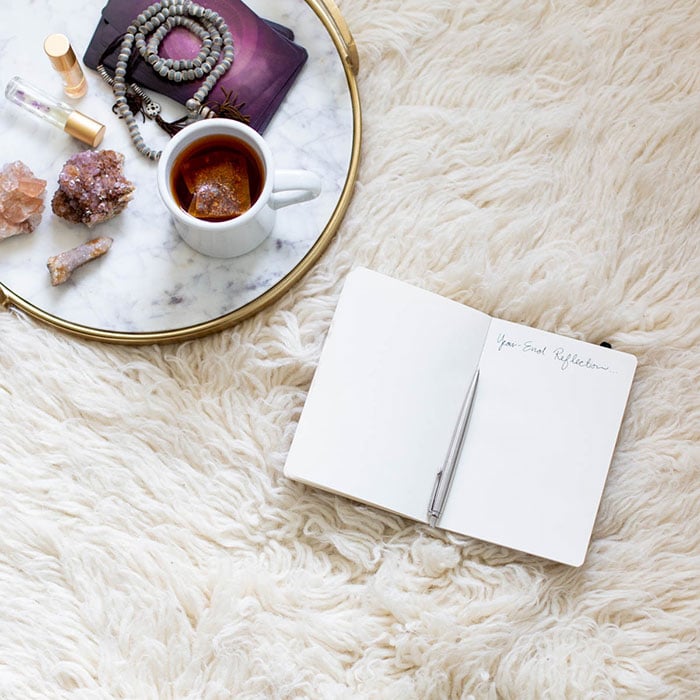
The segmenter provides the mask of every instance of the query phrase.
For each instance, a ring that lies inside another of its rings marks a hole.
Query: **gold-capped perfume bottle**
[[[64,91],[69,97],[79,98],[85,95],[87,91],[87,82],[81,67],[67,37],[62,34],[52,34],[45,39],[44,49],[56,71],[61,75],[64,85]]]
[[[43,120],[64,131],[75,138],[93,147],[97,146],[102,141],[105,131],[104,125],[76,110],[64,103],[56,100],[45,92],[16,76],[6,86],[5,94],[8,100]]]

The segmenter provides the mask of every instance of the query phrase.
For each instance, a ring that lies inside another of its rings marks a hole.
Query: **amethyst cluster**
[[[136,186],[124,177],[123,171],[124,155],[112,150],[85,151],[72,156],[64,165],[58,177],[59,187],[52,198],[52,210],[56,215],[74,223],[82,223],[90,227],[108,220],[120,213],[132,198]]]

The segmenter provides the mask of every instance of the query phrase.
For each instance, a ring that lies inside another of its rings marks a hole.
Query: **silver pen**
[[[436,526],[443,512],[452,482],[463,444],[467,426],[474,402],[479,375],[479,368],[475,373],[462,406],[450,444],[448,452],[442,467],[436,476],[427,512],[429,523],[432,527]]]

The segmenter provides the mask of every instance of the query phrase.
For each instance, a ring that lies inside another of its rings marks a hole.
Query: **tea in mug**
[[[171,177],[171,187],[174,198],[180,207],[195,218],[212,222],[228,220],[238,217],[250,209],[262,192],[264,181],[264,169],[259,155],[246,143],[233,136],[221,134],[206,137],[195,141],[184,149],[175,160]]]

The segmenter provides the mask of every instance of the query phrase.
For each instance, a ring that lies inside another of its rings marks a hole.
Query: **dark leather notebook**
[[[244,103],[241,112],[250,118],[250,126],[262,133],[292,86],[308,57],[307,51],[293,41],[294,35],[290,29],[261,18],[239,0],[203,0],[200,4],[219,13],[226,22],[234,40],[234,63],[210,94],[207,101],[211,103],[220,103],[226,98],[223,90],[230,91],[237,104]],[[143,0],[110,0],[103,10],[101,19],[83,57],[84,65],[93,69],[101,62],[112,75],[119,52],[119,38],[134,19],[150,5]],[[183,83],[172,83],[160,77],[139,57],[129,78],[140,86],[168,96],[183,105],[196,91],[204,80]],[[159,54],[165,58],[191,58],[197,55],[201,41],[181,26],[170,32],[160,45]]]

